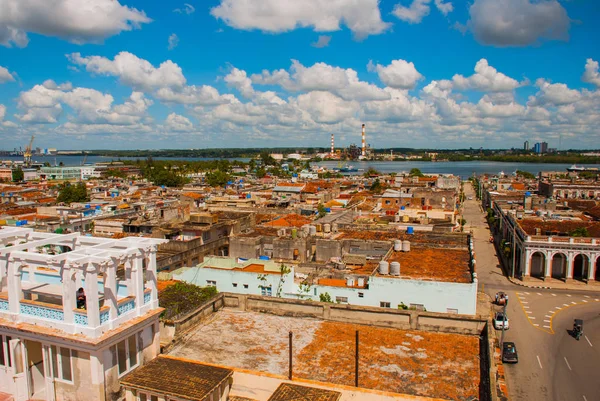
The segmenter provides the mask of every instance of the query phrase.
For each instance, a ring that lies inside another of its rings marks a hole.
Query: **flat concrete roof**
[[[354,386],[354,368],[355,334],[358,329],[360,338],[360,363],[359,384],[363,388],[410,395],[454,400],[463,400],[479,394],[480,371],[479,366],[479,338],[475,336],[394,329],[363,325],[340,323],[307,318],[284,317],[268,314],[224,309],[212,315],[210,319],[193,330],[185,341],[174,347],[169,354],[211,364],[284,376],[288,374],[288,351],[289,331],[293,332],[293,365],[294,377],[339,385]]]
[[[468,249],[427,248],[419,247],[411,247],[410,252],[397,252],[393,251],[387,259],[390,263],[395,261],[400,263],[400,276],[397,278],[406,278],[435,281],[465,283],[472,283],[469,263],[470,258]],[[387,277],[396,277],[394,276],[384,276]]]

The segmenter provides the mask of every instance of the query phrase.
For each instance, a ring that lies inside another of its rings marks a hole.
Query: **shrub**
[[[217,294],[217,288],[212,286],[201,287],[185,282],[178,282],[166,288],[166,289],[159,294],[159,305],[165,309],[161,316],[164,319],[173,319],[179,316],[195,309]]]

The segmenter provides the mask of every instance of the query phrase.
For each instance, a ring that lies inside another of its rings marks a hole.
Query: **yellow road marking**
[[[576,306],[582,305],[586,305],[587,303],[583,301],[578,303],[566,304],[562,307],[558,307],[553,311],[551,311],[549,326],[550,326],[549,330],[547,329],[541,328],[533,322],[528,314],[532,312],[526,310],[521,300],[517,297],[520,305],[524,314],[527,318],[528,322],[534,327],[544,332],[549,334],[554,335],[555,333],[553,329],[553,319],[559,312],[571,307]]]

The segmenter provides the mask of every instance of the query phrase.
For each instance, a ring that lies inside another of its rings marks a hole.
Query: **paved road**
[[[476,200],[466,200],[463,217],[467,222],[464,229],[473,231],[476,265],[480,288],[492,299],[496,292],[501,290],[509,294],[509,303],[507,307],[507,314],[510,320],[510,329],[505,332],[505,341],[515,341],[519,356],[519,364],[506,365],[506,378],[511,400],[536,401],[554,400],[559,401],[600,401],[600,330],[600,294],[583,291],[531,289],[516,285],[507,280],[502,271],[493,244],[489,243],[490,234],[484,214]],[[575,317],[584,319],[586,338],[582,338],[579,342],[569,336],[566,330],[571,328]],[[466,183],[465,190],[466,196],[476,196],[470,185]],[[497,306],[493,306],[495,312],[502,309]],[[497,330],[496,334],[499,339],[501,334]]]

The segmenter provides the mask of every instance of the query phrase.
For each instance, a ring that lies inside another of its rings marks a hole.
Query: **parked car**
[[[505,363],[518,363],[518,355],[516,347],[514,343],[512,342],[504,342],[503,344],[502,357],[502,362]]]
[[[495,329],[498,330],[502,330],[504,326],[505,331],[509,329],[509,320],[507,316],[502,312],[497,312],[494,317],[493,324]]]

